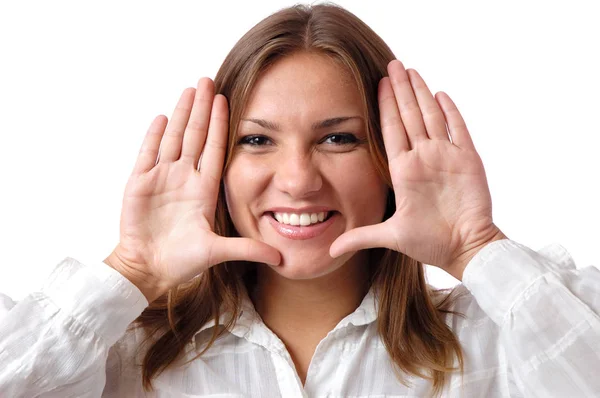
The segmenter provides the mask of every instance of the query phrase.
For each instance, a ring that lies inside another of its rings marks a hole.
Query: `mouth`
[[[339,213],[336,211],[331,211],[315,213],[285,213],[268,211],[270,212],[265,213],[270,224],[278,234],[286,238],[294,240],[304,240],[314,238],[324,233],[335,221],[338,217]]]
[[[307,227],[318,224],[327,222],[337,211],[330,211],[306,213],[298,213],[276,212],[271,211],[266,213],[280,224],[284,225],[300,227]]]

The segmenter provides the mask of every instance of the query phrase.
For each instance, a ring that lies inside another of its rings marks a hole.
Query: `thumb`
[[[382,247],[393,249],[393,236],[386,222],[378,224],[365,226],[352,229],[339,236],[332,244],[329,251],[330,256],[334,258],[338,257],[345,253],[358,250],[371,248]]]
[[[278,250],[260,241],[248,238],[234,238],[218,237],[214,243],[210,264],[216,264],[227,261],[248,261],[264,263],[272,265],[279,265],[281,261],[281,256]]]

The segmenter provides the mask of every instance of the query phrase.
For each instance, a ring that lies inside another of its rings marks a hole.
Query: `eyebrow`
[[[336,126],[348,120],[355,119],[363,119],[362,117],[356,116],[345,116],[341,117],[336,117],[323,120],[313,123],[311,127],[314,130],[318,130],[331,127]],[[246,121],[255,123],[266,129],[275,131],[280,132],[282,128],[276,123],[261,119],[251,118],[249,119],[241,119],[242,121]]]

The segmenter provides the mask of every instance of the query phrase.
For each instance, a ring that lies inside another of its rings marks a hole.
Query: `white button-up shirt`
[[[395,376],[389,356],[376,331],[377,303],[371,290],[354,312],[343,319],[317,346],[303,387],[289,354],[281,340],[264,325],[246,294],[238,324],[216,342],[210,350],[188,365],[167,368],[154,382],[155,392],[143,393],[136,349],[143,336],[141,329],[126,332],[127,326],[149,305],[141,292],[123,276],[102,262],[84,264],[68,256],[57,266],[40,292],[32,293],[17,304],[0,294],[0,397],[270,397],[423,397],[429,392],[431,381],[409,376],[410,386],[402,385]],[[460,340],[465,356],[465,374],[453,373],[443,391],[444,397],[600,397],[600,271],[593,266],[577,269],[571,257],[561,245],[552,244],[537,252],[506,238],[489,244],[472,259],[465,269],[462,283],[455,287],[466,293],[452,309],[464,313],[466,318],[446,313],[445,320]],[[196,356],[215,325],[210,323],[202,328],[186,346],[184,360]]]

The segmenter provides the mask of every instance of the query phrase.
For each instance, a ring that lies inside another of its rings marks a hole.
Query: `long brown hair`
[[[351,73],[363,99],[370,152],[375,166],[390,188],[384,220],[395,212],[395,203],[380,125],[377,95],[378,82],[387,74],[387,64],[396,57],[382,39],[362,21],[350,12],[334,4],[327,3],[309,6],[298,5],[280,10],[258,23],[239,40],[227,56],[215,78],[215,91],[228,97],[230,113],[229,137],[225,166],[226,171],[231,159],[238,126],[253,87],[262,72],[283,57],[301,51],[327,56]],[[426,283],[423,264],[401,253],[386,249],[371,249],[371,284],[380,303],[377,321],[377,330],[391,358],[399,382],[409,385],[402,373],[433,380],[432,394],[439,394],[450,372],[457,370],[451,366],[455,355],[463,373],[463,358],[459,341],[443,320],[442,313],[456,313],[448,309],[456,297],[448,289],[436,290]],[[218,325],[220,316],[225,313],[232,314],[223,328],[215,327],[209,342],[196,358],[208,350],[217,338],[234,325],[240,311],[242,292],[251,264],[220,263],[210,268],[199,277],[173,289],[146,308],[133,325],[147,330],[149,347],[141,364],[144,390],[152,389],[152,380],[180,357],[186,344],[203,325],[212,320]],[[215,231],[224,236],[238,236],[228,213],[221,185],[216,213]]]

